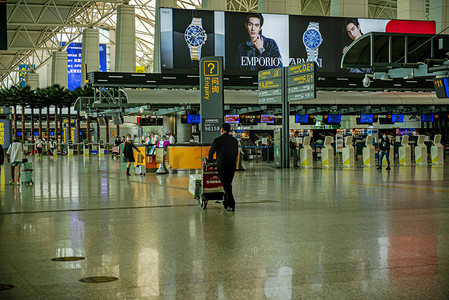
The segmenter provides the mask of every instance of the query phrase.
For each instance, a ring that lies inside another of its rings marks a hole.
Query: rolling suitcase
[[[135,175],[138,175],[145,176],[146,174],[145,157],[141,154],[139,153],[137,156],[137,160],[135,163]]]
[[[24,162],[26,163],[22,163],[21,174],[21,180],[20,180],[22,184],[30,184],[30,185],[34,183],[33,172],[33,163],[31,162]]]

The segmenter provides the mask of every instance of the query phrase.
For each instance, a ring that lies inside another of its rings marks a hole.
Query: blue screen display
[[[433,122],[434,120],[434,115],[432,114],[425,114],[423,115],[422,116],[422,122]]]
[[[328,123],[340,123],[341,121],[341,115],[328,115]]]
[[[82,65],[82,43],[71,43],[67,48],[67,53],[68,59],[67,57],[68,69],[68,89],[73,90],[81,86],[81,73],[83,72]],[[99,44],[99,57],[100,71],[104,72],[108,71],[107,70],[106,44]],[[65,41],[61,44],[65,45]]]
[[[308,115],[295,115],[295,123],[307,123],[309,122],[309,118]]]
[[[404,122],[404,115],[402,114],[393,114],[392,117],[392,122]]]
[[[200,115],[187,115],[187,123],[190,124],[199,124],[201,121]]]
[[[373,114],[361,114],[360,121],[360,123],[373,123]]]

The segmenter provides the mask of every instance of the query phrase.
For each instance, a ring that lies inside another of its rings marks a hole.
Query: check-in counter
[[[170,145],[168,148],[168,163],[171,169],[175,170],[192,169],[201,169],[201,157],[208,157],[208,155],[211,145],[197,144],[177,144],[175,145]]]

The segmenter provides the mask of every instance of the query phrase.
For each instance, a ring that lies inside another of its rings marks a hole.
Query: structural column
[[[85,77],[84,68],[86,67],[88,72],[93,72],[99,70],[99,30],[97,29],[88,28],[83,30],[82,43],[82,62],[81,83],[81,87],[85,86]]]
[[[51,84],[53,85],[57,84],[63,87],[67,88],[68,86],[68,73],[67,52],[65,51],[55,51],[54,53],[53,51],[52,61],[52,65]]]
[[[443,30],[446,28],[449,26],[449,0],[430,0],[429,5],[429,20],[434,20],[436,23],[436,33],[438,33],[444,30],[441,34],[449,34],[449,29]]]
[[[285,14],[294,14],[298,15],[301,14],[301,1],[295,0],[258,0],[258,12],[261,13]]]
[[[26,72],[25,78],[26,86],[28,86],[33,90],[34,90],[40,87],[39,80],[39,74],[37,73],[32,73],[28,72],[27,74]]]
[[[426,20],[426,1],[420,0],[397,0],[397,19],[416,20]]]
[[[179,143],[189,143],[191,139],[192,135],[192,125],[190,124],[185,124],[181,123],[181,116],[185,114],[186,113],[185,111],[181,111],[176,114],[176,142]]]
[[[359,17],[364,18],[368,17],[368,0],[331,0],[330,16],[341,17]]]
[[[153,59],[153,73],[159,73],[161,72],[160,65],[160,26],[159,21],[160,17],[159,10],[161,7],[170,8],[176,8],[177,6],[177,0],[156,0],[156,7],[155,28],[154,49],[153,54],[154,52]]]
[[[228,1],[218,0],[203,0],[202,3],[202,9],[209,10],[221,11],[225,11],[226,9],[226,2]],[[262,0],[259,0],[259,4],[260,2]]]
[[[116,39],[115,64],[115,72],[136,72],[136,53],[135,20],[135,6],[122,4],[118,6],[117,13]]]
[[[175,131],[175,116],[163,116],[163,134],[165,134],[165,132],[169,131],[173,134],[175,134],[174,129]]]

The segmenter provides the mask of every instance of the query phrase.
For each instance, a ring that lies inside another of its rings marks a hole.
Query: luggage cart
[[[115,146],[113,147],[112,148],[112,157],[115,158],[119,158],[120,156],[120,146]]]
[[[223,200],[224,194],[223,188],[220,179],[219,179],[217,167],[215,162],[208,162],[203,156],[202,160],[201,179],[201,190],[199,196],[195,197],[198,201],[202,209],[205,210],[207,206],[208,200],[217,200],[218,203]]]

